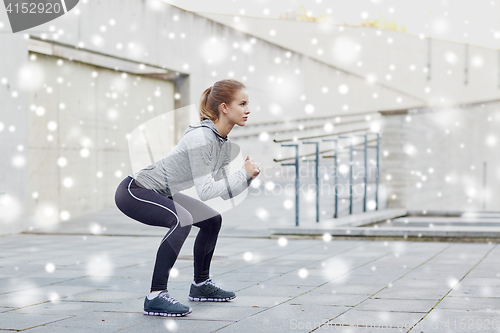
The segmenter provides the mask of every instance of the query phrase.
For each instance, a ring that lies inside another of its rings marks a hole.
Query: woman
[[[150,292],[144,302],[144,314],[149,315],[174,316],[183,316],[192,312],[191,307],[182,304],[170,296],[167,290],[169,273],[193,225],[200,228],[194,244],[194,281],[190,288],[189,301],[227,301],[236,297],[234,292],[226,291],[216,286],[209,277],[209,270],[222,220],[221,214],[202,202],[220,196],[226,200],[236,196],[247,188],[261,171],[255,162],[247,156],[242,169],[230,175],[229,164],[231,160],[231,144],[227,136],[235,125],[244,126],[249,114],[247,89],[242,83],[230,79],[219,81],[203,92],[200,102],[200,123],[189,126],[174,149],[159,161],[125,178],[117,188],[115,199],[117,207],[126,215],[145,224],[170,228],[159,246],[156,258]],[[194,185],[201,202],[179,192]]]

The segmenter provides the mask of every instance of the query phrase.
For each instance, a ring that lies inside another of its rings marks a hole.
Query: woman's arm
[[[249,173],[244,169],[240,169],[237,173],[241,173],[245,176],[245,181],[237,183],[236,187],[231,187],[229,182],[228,175],[232,176],[230,168],[229,161],[225,160],[215,176],[215,180],[217,181],[221,179],[225,180],[227,188],[228,188],[227,192],[220,196],[225,200],[229,199],[237,196],[250,186],[252,179]]]
[[[229,161],[225,161],[223,165],[216,175],[216,180],[212,176],[211,168],[212,158],[212,143],[206,139],[204,132],[201,129],[192,131],[189,136],[185,138],[193,180],[199,198],[204,201],[221,196],[225,200],[236,196],[248,187],[250,176],[246,170],[242,169],[230,175]]]

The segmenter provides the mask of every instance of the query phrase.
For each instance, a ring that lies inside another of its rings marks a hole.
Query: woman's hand
[[[254,179],[259,175],[261,170],[260,169],[254,161],[248,156],[247,157],[244,164],[242,168],[243,168],[248,172],[252,179]]]

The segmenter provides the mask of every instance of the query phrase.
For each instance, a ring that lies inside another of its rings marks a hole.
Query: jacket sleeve
[[[244,169],[226,177],[222,177],[215,180],[212,174],[212,163],[218,163],[212,160],[212,143],[206,138],[202,129],[190,132],[186,139],[187,149],[192,176],[195,188],[200,199],[204,201],[221,196],[225,200],[235,196],[244,190],[250,176]],[[225,170],[229,170],[228,164]]]
[[[232,198],[237,196],[250,186],[252,179],[249,173],[243,168],[238,170],[238,171],[231,175],[230,164],[229,166],[229,161],[226,160],[218,171],[214,178],[217,180],[224,179],[228,190],[221,197],[225,200]],[[243,175],[244,179],[240,181],[234,186],[230,186],[229,176],[239,175],[239,174]]]

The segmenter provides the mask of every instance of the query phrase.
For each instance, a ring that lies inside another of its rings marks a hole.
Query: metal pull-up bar
[[[310,161],[315,162],[315,172],[316,192],[316,222],[319,222],[319,174],[318,176],[319,170],[319,142],[301,142],[304,144],[316,144],[315,155],[316,158],[313,160],[302,160],[308,162]]]
[[[364,151],[364,169],[363,213],[367,211],[368,169],[368,148],[376,148],[375,200],[375,210],[379,210],[379,202],[378,198],[379,186],[379,157],[380,135],[376,132],[376,146],[369,146],[368,143],[374,140],[368,140],[368,134],[345,136],[339,136],[335,139],[324,139],[321,141],[326,142],[330,141],[334,142],[334,152],[333,156],[323,156],[323,158],[333,157],[334,161],[334,169],[335,173],[334,178],[334,219],[339,217],[338,201],[339,197],[337,188],[338,182],[338,156],[341,154],[349,154],[349,214],[353,214],[353,168],[354,160],[353,156],[355,151]],[[295,166],[295,225],[299,226],[299,144],[281,144],[282,147],[289,146],[295,147],[295,163],[282,163],[281,166]],[[315,159],[305,159],[302,161],[311,162],[315,162],[316,200],[316,222],[319,222],[319,156],[320,152],[319,147],[319,142],[301,142],[304,144],[316,144]],[[350,139],[349,150],[346,152],[339,151],[339,139]],[[357,136],[363,137],[363,148],[354,148],[353,138]],[[285,158],[287,159],[275,160],[277,162],[292,158]],[[306,154],[308,156],[313,154]]]
[[[295,166],[295,225],[299,227],[299,153],[298,144],[282,144],[281,147],[288,146],[295,147],[295,162],[293,163],[283,163],[280,165],[285,166]]]

